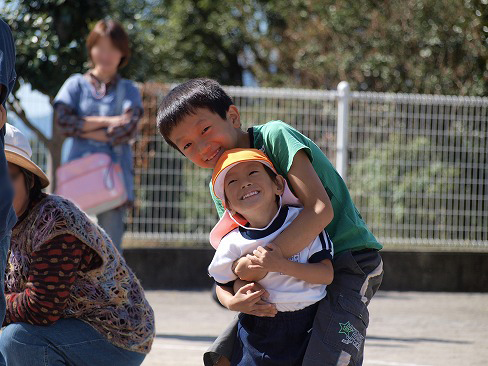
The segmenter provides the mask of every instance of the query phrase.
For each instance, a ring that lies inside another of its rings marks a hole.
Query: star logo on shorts
[[[353,332],[356,329],[350,324],[349,320],[347,323],[339,323],[341,329],[339,331],[340,334],[346,334],[346,336],[350,336],[348,335]]]
[[[359,350],[364,340],[364,336],[348,321],[347,323],[339,323],[340,327],[339,334],[345,334],[345,339],[342,339],[341,342],[347,344],[352,344],[355,348]]]

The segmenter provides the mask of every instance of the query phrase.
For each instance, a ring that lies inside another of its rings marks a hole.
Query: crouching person
[[[104,231],[90,220],[75,204],[61,197],[42,193],[41,189],[49,185],[49,181],[44,172],[30,160],[32,152],[27,139],[18,129],[7,124],[5,140],[5,151],[10,177],[14,190],[14,209],[19,219],[12,233],[5,280],[5,292],[7,307],[3,330],[0,336],[0,350],[8,366],[65,365],[140,365],[151,348],[154,336],[154,314],[144,295],[143,289],[135,276]]]

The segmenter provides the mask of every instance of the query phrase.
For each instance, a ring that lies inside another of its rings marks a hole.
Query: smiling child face
[[[169,136],[170,139],[186,157],[199,167],[206,168],[214,168],[219,158],[226,150],[241,147],[248,147],[249,141],[247,134],[240,129],[240,122],[239,115],[235,106],[230,106],[226,121],[219,116],[219,115],[205,108],[197,108],[195,112],[184,117],[178,125],[174,127]]]
[[[228,171],[224,180],[224,187],[226,199],[230,210],[238,213],[247,219],[252,227],[262,227],[266,226],[276,213],[278,206],[276,202],[276,196],[282,194],[284,189],[283,179],[280,175],[273,180],[267,172],[261,162],[253,161],[238,164]]]

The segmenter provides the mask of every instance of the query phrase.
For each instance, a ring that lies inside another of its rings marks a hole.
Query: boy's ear
[[[239,128],[241,127],[240,114],[238,109],[235,105],[231,105],[228,110],[227,113],[227,120],[232,123],[232,124],[235,128]]]
[[[276,191],[274,192],[278,195],[282,195],[284,193],[285,185],[285,180],[283,176],[279,175],[277,175],[275,179]]]

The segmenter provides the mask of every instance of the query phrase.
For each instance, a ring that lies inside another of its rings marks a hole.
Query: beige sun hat
[[[42,188],[47,187],[50,183],[48,178],[44,172],[32,161],[32,150],[28,140],[24,134],[17,128],[7,123],[6,125],[5,144],[5,153],[7,161],[31,172],[40,178]]]

